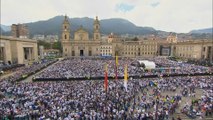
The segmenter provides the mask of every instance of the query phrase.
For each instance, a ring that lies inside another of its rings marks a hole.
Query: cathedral
[[[94,19],[93,30],[93,38],[89,38],[89,33],[81,25],[74,33],[74,37],[72,40],[70,36],[71,26],[68,20],[68,18],[66,15],[65,18],[63,22],[62,29],[62,39],[61,39],[63,50],[63,55],[64,57],[85,56],[99,56],[100,54],[99,49],[101,42],[100,25],[98,18],[97,16],[95,20]]]

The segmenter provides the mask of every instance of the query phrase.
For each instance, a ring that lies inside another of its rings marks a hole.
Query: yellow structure
[[[26,39],[16,38],[8,37],[4,36],[0,36],[0,61],[2,61],[6,63],[11,63],[26,64],[33,61],[37,61],[38,59],[37,41],[35,40]]]
[[[211,40],[202,40],[178,41],[177,35],[171,32],[166,39],[161,39],[153,37],[147,38],[146,40],[142,39],[130,40],[126,40],[126,38],[122,38],[117,36],[112,33],[109,35],[107,40],[102,40],[100,30],[100,23],[97,16],[95,19],[93,26],[93,38],[89,38],[89,34],[87,30],[85,30],[82,25],[78,30],[74,32],[74,39],[71,39],[70,35],[71,27],[66,15],[62,27],[62,39],[61,39],[63,50],[63,56],[66,57],[92,56],[115,56],[116,53],[120,57],[143,57],[166,56],[175,56],[186,59],[210,59],[213,53],[211,49],[212,49],[213,44]]]

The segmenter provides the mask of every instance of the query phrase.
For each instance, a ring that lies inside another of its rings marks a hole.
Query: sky
[[[158,30],[162,30],[170,32],[186,33],[191,30],[196,29],[207,28],[212,27],[212,0],[0,0],[1,2],[1,24],[5,25],[9,25],[19,23],[24,23],[33,22],[41,20],[46,20],[55,16],[62,15],[66,15],[72,18],[77,17],[86,17],[95,18],[97,15],[99,19],[120,18],[126,19],[138,26],[147,27],[152,27]]]

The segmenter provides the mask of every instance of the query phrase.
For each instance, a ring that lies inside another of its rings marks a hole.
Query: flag
[[[153,85],[156,87],[158,86],[158,83],[156,82],[155,81]]]
[[[127,86],[128,78],[127,65],[126,63],[124,71],[124,86],[127,92]]]
[[[105,91],[107,91],[108,87],[108,74],[107,63],[105,66],[105,73],[104,86]]]
[[[154,86],[157,87],[158,86],[157,82],[150,81],[149,85],[150,83],[150,86]]]
[[[118,66],[118,57],[116,53],[116,66]]]
[[[118,79],[118,75],[117,71],[118,67],[118,57],[116,52],[115,63],[115,79],[117,80]]]

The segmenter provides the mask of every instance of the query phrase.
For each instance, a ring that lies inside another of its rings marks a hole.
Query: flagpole
[[[106,63],[105,68],[105,73],[104,84],[104,88],[106,92],[108,88],[108,71],[107,67],[108,67]]]
[[[118,55],[116,51],[115,56],[115,80],[118,80]]]
[[[117,73],[118,75],[117,71],[118,67],[117,69],[117,64],[115,67],[116,76],[115,74],[115,79],[118,80],[118,76]]]

